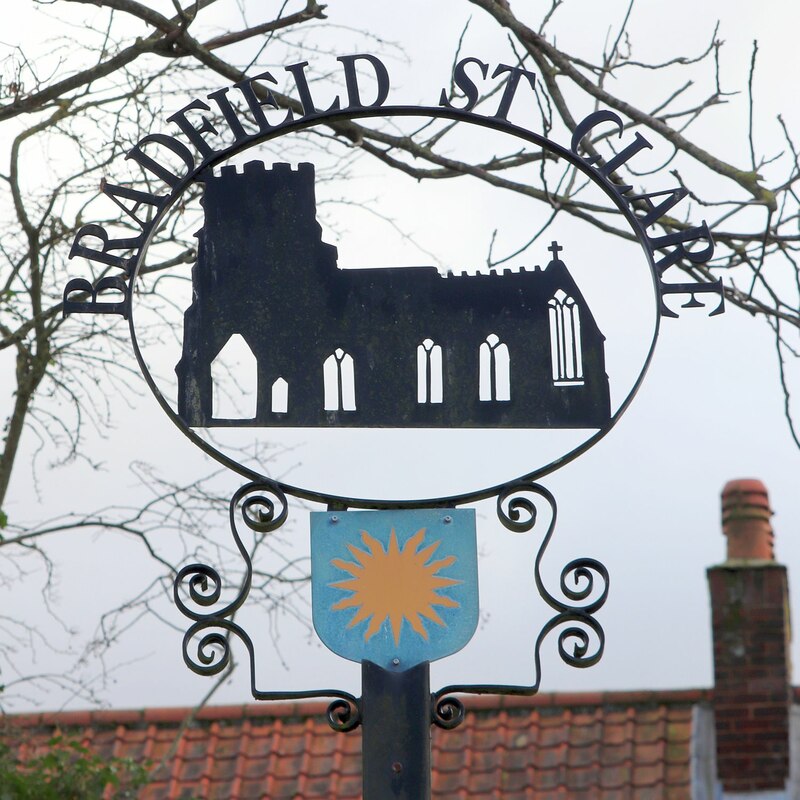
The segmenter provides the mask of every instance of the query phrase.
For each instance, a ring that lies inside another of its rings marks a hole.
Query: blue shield
[[[406,669],[423,662],[436,660],[457,652],[473,637],[479,617],[475,512],[470,509],[429,509],[389,511],[311,512],[312,613],[314,626],[323,643],[335,653],[354,662],[369,660],[385,668]]]

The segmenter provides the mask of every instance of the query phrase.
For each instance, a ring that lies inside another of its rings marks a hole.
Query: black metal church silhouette
[[[199,232],[198,260],[192,270],[193,302],[185,312],[183,352],[178,366],[178,414],[188,426],[270,426],[600,428],[610,420],[609,384],[604,362],[604,338],[553,242],[548,267],[488,274],[442,274],[434,267],[338,269],[336,247],[323,242],[316,212],[313,164],[276,164],[270,169],[253,160],[240,173],[231,165],[204,177],[204,226]],[[257,363],[257,398],[253,417],[226,419],[214,418],[212,364],[235,334],[243,338]]]

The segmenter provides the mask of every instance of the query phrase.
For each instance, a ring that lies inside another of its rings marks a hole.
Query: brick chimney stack
[[[789,774],[789,740],[790,674],[789,652],[790,630],[786,568],[774,561],[774,538],[770,520],[772,514],[765,486],[757,479],[741,479],[728,482],[722,491],[722,527],[727,540],[727,560],[707,571],[711,597],[715,683],[714,704],[717,750],[717,774],[724,791],[741,793],[784,788]]]

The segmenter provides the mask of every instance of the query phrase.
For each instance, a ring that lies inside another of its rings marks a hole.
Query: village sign
[[[217,325],[216,338],[229,334],[230,320],[205,318],[193,328],[190,315],[203,316],[202,307],[188,312],[178,409],[166,402],[142,357],[133,323],[136,279],[146,268],[146,251],[155,232],[189,187],[202,180],[228,225],[236,218],[234,204],[251,205],[246,191],[279,193],[267,175],[244,174],[235,179],[212,175],[213,166],[254,145],[311,127],[364,119],[427,116],[502,131],[571,164],[591,180],[612,200],[642,248],[642,268],[651,271],[661,316],[678,316],[669,299],[676,295],[690,298],[686,306],[698,306],[698,296],[712,294],[711,313],[722,311],[722,282],[694,283],[670,282],[671,268],[683,260],[699,266],[712,257],[714,245],[706,224],[684,225],[667,235],[653,236],[647,231],[660,219],[671,214],[688,192],[682,185],[644,194],[614,181],[615,171],[653,146],[638,132],[625,142],[622,119],[613,111],[596,111],[577,125],[568,148],[508,122],[509,113],[523,86],[530,90],[536,80],[533,72],[501,64],[493,68],[473,57],[460,60],[452,77],[464,98],[450,99],[444,89],[437,91],[438,106],[387,105],[392,83],[385,65],[374,55],[339,56],[347,92],[322,111],[316,108],[303,62],[284,67],[298,99],[281,111],[282,120],[269,120],[266,112],[280,110],[270,86],[278,81],[269,71],[193,100],[168,118],[183,135],[147,134],[125,155],[165,190],[147,192],[104,181],[101,191],[123,210],[136,230],[121,238],[98,224],[85,224],[76,235],[69,257],[84,257],[102,271],[94,282],[80,276],[68,281],[64,291],[64,313],[115,314],[129,319],[134,349],[146,379],[165,411],[197,445],[214,450],[194,429],[223,422],[211,420],[208,380],[202,375],[213,352],[191,357],[192,341],[211,334],[197,330],[198,324]],[[405,395],[386,382],[398,373],[385,365],[372,376],[364,373],[365,363],[356,364],[356,381],[363,381],[365,399],[380,384],[384,394],[337,415],[304,387],[287,386],[296,404],[304,397],[308,405],[289,406],[287,414],[271,416],[266,409],[267,386],[258,388],[262,396],[257,417],[249,424],[282,426],[499,427],[525,428],[559,426],[595,428],[587,443],[549,465],[533,465],[524,478],[537,478],[594,444],[618,420],[638,388],[652,356],[652,346],[628,397],[610,412],[603,385],[589,398],[577,403],[575,397],[592,393],[592,385],[602,381],[602,354],[591,353],[583,364],[561,363],[561,377],[566,383],[583,365],[586,382],[554,416],[539,395],[549,393],[557,406],[561,390],[527,371],[537,390],[521,385],[505,403],[456,407],[453,398],[471,399],[473,394],[454,384],[444,403],[417,403],[417,386]],[[519,291],[544,296],[533,275],[514,275],[505,281],[480,278],[432,280],[430,275],[374,271],[354,292],[413,292],[414,312],[439,317],[448,295],[462,295],[460,302],[482,310],[478,297],[510,314],[508,298]],[[584,138],[608,124],[618,129],[622,145],[616,156],[606,162],[579,155]],[[272,340],[292,322],[292,308],[274,302],[270,313],[284,315],[251,335]],[[283,181],[283,199],[297,196],[290,185],[313,184],[313,173],[278,174],[279,163],[272,171],[272,182]],[[506,82],[491,114],[474,110],[481,91],[498,80]],[[243,246],[267,248],[268,233],[251,230],[243,233]],[[253,480],[263,476],[216,451],[213,455]],[[261,270],[260,281],[282,282],[293,266],[284,262],[282,274]],[[329,249],[330,275],[342,283],[359,279],[339,270]],[[472,488],[457,499],[493,495],[498,486]],[[326,494],[310,486],[297,486],[294,493],[313,498]],[[207,294],[231,292],[233,288],[205,286],[202,274],[198,279]],[[436,346],[420,319],[414,334]],[[368,90],[360,86],[366,80],[359,66],[372,73]],[[219,296],[198,300],[224,308]],[[551,261],[558,263],[562,246],[558,244]],[[168,156],[184,168],[181,172],[168,163]],[[251,275],[243,274],[236,285],[244,286]],[[657,315],[652,336],[653,346],[658,332]],[[233,103],[232,94],[238,94],[244,103]],[[213,108],[219,120],[204,115]],[[349,315],[348,326],[360,321]],[[349,363],[336,365],[346,372]],[[304,279],[294,270],[294,281]],[[545,330],[543,348],[549,347]]]
[[[539,647],[545,635],[559,628],[558,653],[573,666],[590,666],[601,657],[605,638],[594,614],[606,601],[609,575],[599,561],[574,559],[561,571],[560,596],[547,590],[538,567],[557,520],[555,499],[535,480],[577,457],[604,437],[632,402],[652,358],[661,317],[677,317],[676,306],[723,311],[722,282],[673,281],[679,263],[701,266],[713,256],[714,244],[707,224],[679,224],[671,214],[688,193],[684,186],[663,186],[647,193],[620,182],[616,172],[653,147],[639,132],[627,138],[622,118],[610,109],[593,112],[575,126],[567,147],[509,120],[513,105],[530,101],[537,77],[520,67],[462,58],[450,77],[457,92],[436,88],[431,105],[392,105],[389,69],[374,54],[338,56],[345,90],[323,110],[317,107],[305,61],[282,68],[289,88],[278,96],[278,70],[249,77],[193,100],[167,118],[180,132],[146,134],[125,156],[162,190],[145,191],[104,180],[101,191],[123,211],[134,230],[122,237],[96,223],[82,226],[69,255],[89,260],[100,277],[74,277],[64,288],[63,313],[117,315],[128,320],[135,354],[143,374],[163,410],[194,444],[248,480],[231,501],[231,529],[249,577],[232,602],[221,603],[223,581],[214,568],[197,563],[182,569],[175,583],[175,603],[194,622],[184,640],[184,659],[194,671],[215,675],[229,662],[229,635],[235,633],[251,652],[251,689],[256,699],[331,696],[330,723],[343,731],[368,722],[358,698],[343,691],[277,692],[257,689],[253,642],[231,618],[248,595],[252,564],[237,524],[259,534],[281,527],[288,515],[286,494],[326,504],[327,511],[312,514],[312,579],[314,624],[326,646],[364,665],[364,697],[427,697],[427,663],[464,647],[476,629],[478,607],[474,512],[456,506],[496,496],[499,521],[513,531],[529,531],[545,519],[534,575],[539,594],[555,612],[534,641],[535,681],[525,686],[450,686],[438,691],[419,725],[455,726],[464,712],[453,692],[535,693],[539,685]],[[554,240],[538,255],[544,264],[477,275],[421,266],[340,269],[336,247],[323,241],[315,200],[315,167],[309,163],[224,163],[244,151],[301,131],[325,127],[358,145],[356,121],[420,117],[488,130],[515,138],[526,148],[571,165],[613,204],[639,248],[655,306],[642,362],[622,397],[612,399],[605,357],[606,337],[570,268],[569,242]],[[276,479],[217,443],[227,429],[278,436],[294,427],[310,432],[329,429],[476,430],[546,430],[571,432],[566,446],[518,472],[447,493],[423,491],[400,499],[386,492],[338,491]],[[203,224],[192,274],[192,299],[182,311],[182,343],[173,392],[159,389],[134,328],[137,280],[147,272],[147,249],[170,215],[180,215],[184,195],[202,185]],[[224,418],[214,410],[211,366],[233,335],[242,337],[257,361],[258,391],[252,414]],[[610,127],[619,146],[609,161],[586,153],[587,139]],[[425,667],[424,676],[398,686],[391,681]],[[391,597],[390,577],[402,573],[405,584]],[[670,232],[653,236],[651,227],[667,218]],[[493,88],[494,101],[479,102]],[[407,796],[426,796],[417,786]],[[365,751],[365,798],[369,757]]]

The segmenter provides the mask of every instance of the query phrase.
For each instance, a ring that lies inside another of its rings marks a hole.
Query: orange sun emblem
[[[445,623],[436,612],[435,606],[454,608],[461,604],[448,597],[436,593],[439,589],[461,583],[462,581],[440,576],[439,571],[453,564],[457,560],[453,555],[427,563],[441,544],[439,540],[422,549],[418,549],[425,537],[426,529],[421,529],[407,541],[401,551],[394,528],[392,529],[387,550],[365,531],[361,530],[361,538],[366,550],[347,544],[348,549],[356,561],[332,560],[331,565],[350,574],[353,578],[329,584],[333,587],[352,592],[350,596],[334,604],[332,610],[354,608],[358,610],[348,624],[350,629],[363,620],[371,619],[363,637],[367,641],[378,632],[385,620],[389,619],[395,643],[399,643],[403,618],[407,621],[412,629],[427,641],[428,635],[422,617],[444,627]]]

